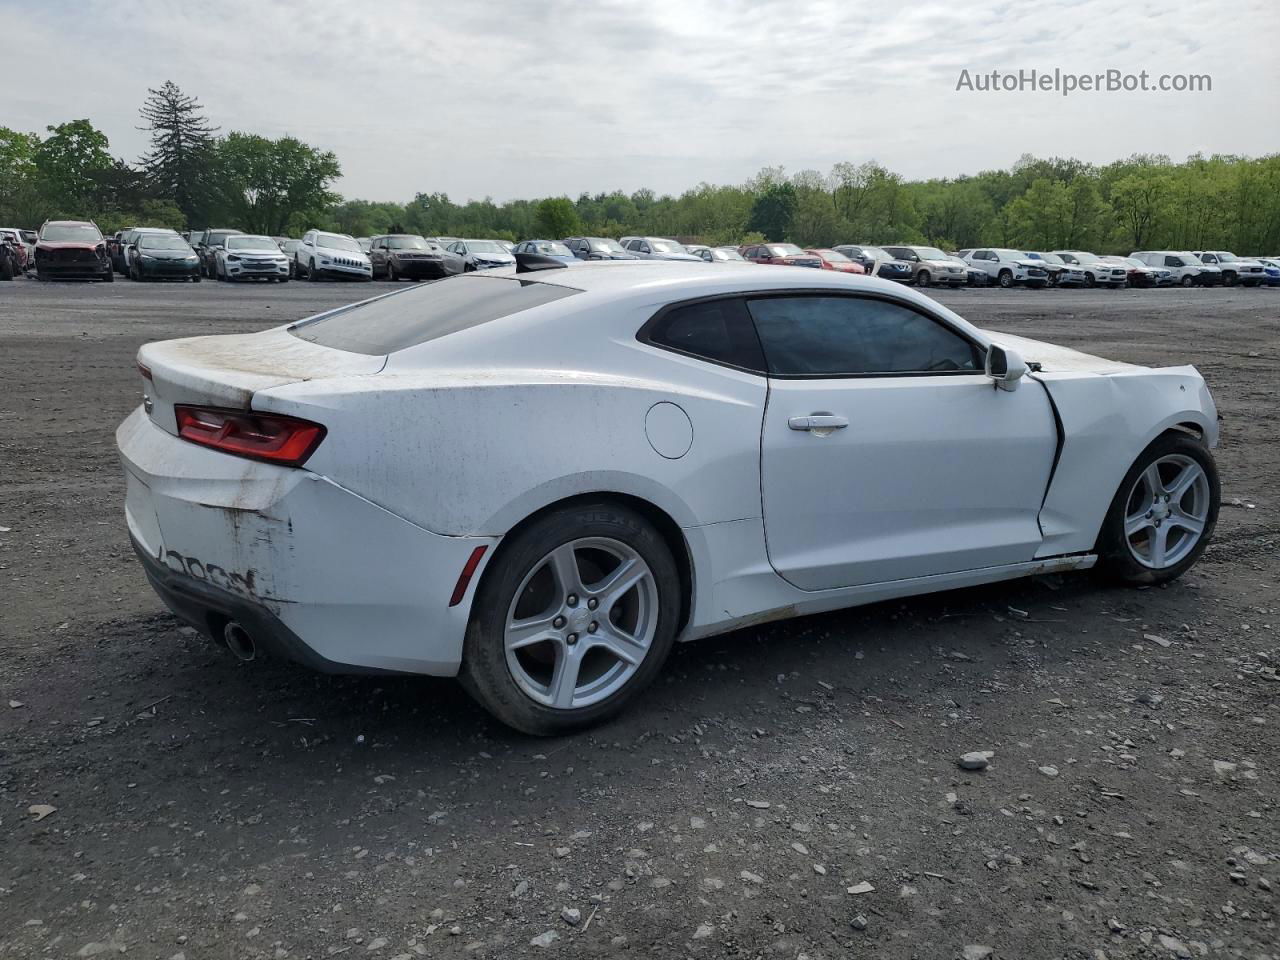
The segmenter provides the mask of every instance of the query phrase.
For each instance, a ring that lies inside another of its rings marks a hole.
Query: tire
[[[6,256],[0,259],[0,281],[12,281],[15,277],[15,273],[13,260]]]
[[[142,280],[139,269],[136,263],[129,266],[129,279],[136,282],[140,282]]]
[[[1007,270],[1001,270],[998,275],[998,283],[1001,288],[1007,289],[1013,286],[1014,280],[1012,272],[1006,269]]]
[[[917,286],[924,287],[930,286],[931,280],[931,276],[928,270],[922,270],[918,272],[916,279]]]
[[[285,277],[278,278],[278,283],[284,284],[289,282],[289,278],[287,276]]]
[[[387,279],[392,282],[397,282],[400,280],[394,262],[388,261],[387,268]]]
[[[1106,579],[1128,585],[1147,586],[1169,582],[1180,576],[1199,559],[1212,536],[1220,505],[1220,485],[1216,464],[1209,450],[1197,439],[1180,431],[1170,431],[1157,438],[1141,453],[1122,480],[1104,519],[1096,549],[1100,559],[1095,570]],[[1185,475],[1175,471],[1196,465],[1204,482],[1198,480],[1179,496],[1175,491],[1170,503],[1152,502],[1148,468],[1156,464],[1161,485],[1175,486]],[[1162,550],[1165,558],[1177,561],[1154,565],[1139,558],[1145,555],[1148,562],[1156,555],[1154,539],[1163,530]],[[1181,519],[1197,514],[1201,527],[1196,539],[1189,543],[1181,539],[1192,535]],[[1135,549],[1126,533],[1126,520],[1141,525],[1131,537],[1139,543]],[[1150,509],[1143,513],[1144,502]],[[1159,513],[1167,513],[1162,522]]]
[[[1095,288],[1097,285],[1097,281],[1095,275],[1090,272],[1086,272],[1085,277],[1085,286],[1088,288]]]
[[[198,273],[190,278],[193,283],[200,283],[202,279]]]
[[[1224,286],[1233,286],[1237,284],[1238,280],[1238,275],[1233,272],[1225,272],[1222,276],[1222,281]]]
[[[1032,289],[1044,289],[1048,283],[1045,281],[1029,281],[1027,284],[1028,287]]]
[[[1187,288],[1194,286],[1195,282],[1195,278],[1188,274],[1182,276],[1179,282],[1182,287]]]
[[[307,279],[310,281],[315,282],[319,280],[319,276],[316,268],[315,259],[310,260],[307,272]]]
[[[645,518],[629,508],[605,500],[567,506],[542,515],[501,545],[477,589],[466,634],[460,678],[465,689],[498,720],[524,733],[541,736],[559,735],[597,724],[618,713],[655,678],[673,647],[681,604],[681,585],[675,562],[665,540]],[[620,624],[588,607],[592,586],[604,582],[612,573],[601,560],[616,561],[639,562],[644,578],[618,595],[615,608],[605,594],[598,610],[618,609]],[[541,618],[548,639],[507,650],[509,620]],[[574,685],[559,687],[568,693],[567,705],[553,706],[536,697],[552,698],[559,664],[575,662]],[[574,579],[567,591],[559,586],[552,559],[553,552],[561,558],[570,544],[576,544]],[[598,642],[608,636],[638,660],[630,665]],[[647,637],[647,645],[616,640],[627,632]],[[539,695],[535,689],[540,678],[545,682]],[[592,626],[597,615],[604,627]],[[574,707],[573,699],[586,701]]]
[[[114,282],[115,278],[114,271],[109,269],[102,278],[103,282],[109,283]]]

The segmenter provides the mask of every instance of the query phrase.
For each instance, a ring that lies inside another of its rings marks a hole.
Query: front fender
[[[1060,423],[1062,438],[1060,456],[1039,517],[1044,539],[1037,556],[1042,557],[1093,550],[1103,520],[1122,479],[1142,450],[1164,431],[1188,425],[1201,434],[1207,446],[1216,446],[1219,435],[1216,407],[1205,382],[1194,366],[1156,369],[1131,367],[1105,374],[1086,372],[1041,373],[1036,375],[1048,391]]]

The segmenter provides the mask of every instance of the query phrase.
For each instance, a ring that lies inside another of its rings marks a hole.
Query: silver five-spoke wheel
[[[1211,500],[1209,480],[1202,466],[1192,457],[1180,454],[1169,454],[1150,463],[1133,484],[1127,500],[1124,523],[1124,534],[1131,555],[1140,565],[1157,570],[1175,566],[1194,550],[1204,533],[1209,515]]]
[[[581,708],[603,701],[624,687],[638,670],[652,644],[657,626],[659,595],[652,570],[636,550],[621,541],[605,537],[579,538],[557,547],[535,564],[519,585],[506,616],[504,645],[508,670],[519,689],[537,703],[557,709]]]

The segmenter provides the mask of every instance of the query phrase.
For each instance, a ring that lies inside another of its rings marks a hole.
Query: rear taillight
[[[179,436],[186,440],[231,454],[281,465],[294,467],[302,465],[321,443],[327,432],[325,426],[293,417],[271,414],[251,413],[198,406],[174,405]]]

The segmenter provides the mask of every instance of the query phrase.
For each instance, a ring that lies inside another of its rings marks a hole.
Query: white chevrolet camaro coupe
[[[148,343],[137,355],[145,401],[119,427],[129,531],[152,585],[176,614],[249,660],[261,649],[333,672],[402,672],[454,676],[497,718],[525,732],[552,735],[594,723],[618,711],[656,676],[674,643],[780,618],[1053,571],[1097,569],[1114,580],[1146,586],[1176,578],[1200,557],[1218,516],[1217,415],[1207,386],[1193,366],[1151,369],[979,329],[924,295],[885,280],[810,269],[641,261],[562,264],[523,254],[517,267],[469,274],[405,289],[261,333]]]

